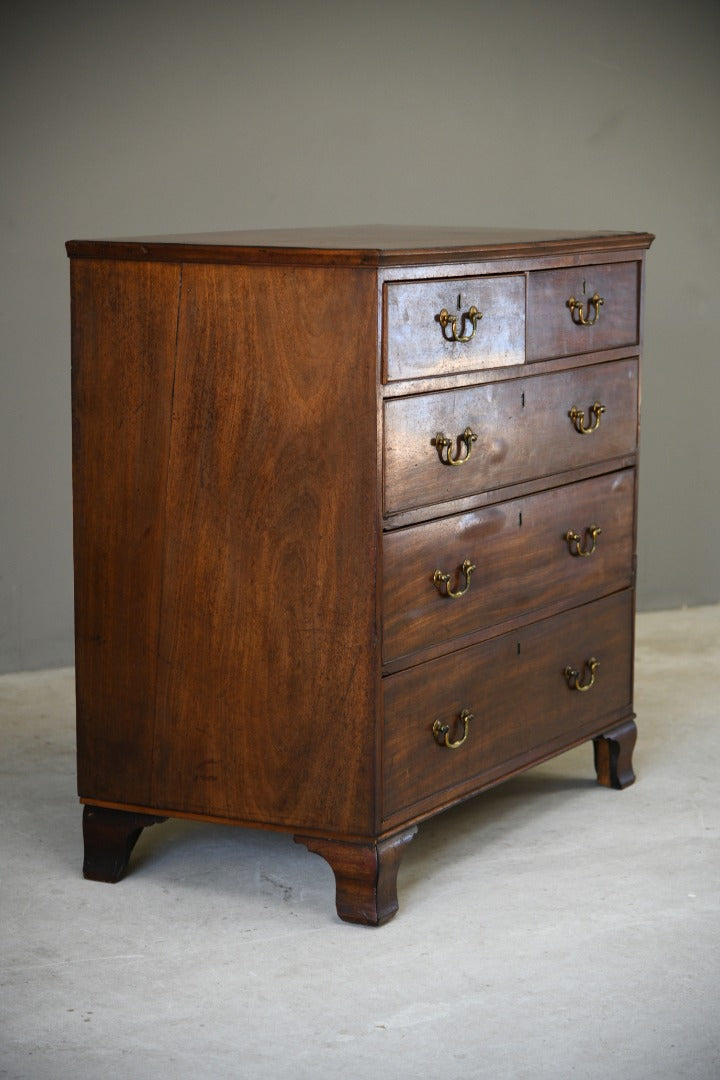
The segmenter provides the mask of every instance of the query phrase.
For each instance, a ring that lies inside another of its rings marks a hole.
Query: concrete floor
[[[282,835],[175,821],[145,831],[126,879],[116,886],[85,882],[81,875],[80,811],[74,788],[73,678],[70,669],[0,677],[2,851],[0,861],[0,1077],[27,1080],[238,1080],[378,1079],[606,1080],[719,1080],[720,1068],[720,607],[641,615],[638,621],[636,705],[640,735],[634,760],[639,782],[623,793],[595,786],[591,746],[581,747],[423,826],[404,856],[399,877],[400,913],[379,931],[342,924],[334,914],[332,873],[326,863]]]

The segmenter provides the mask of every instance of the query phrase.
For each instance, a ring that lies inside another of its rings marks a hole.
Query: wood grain
[[[340,918],[379,925],[397,910],[397,867],[418,821],[586,739],[594,738],[599,782],[621,787],[632,781],[632,671],[635,499],[642,267],[649,234],[368,226],[70,242],[73,319],[73,448],[77,669],[78,787],[84,803],[87,876],[117,881],[142,827],[170,815],[288,830],[333,866]],[[469,343],[445,342],[435,316],[442,307],[461,313],[474,303],[484,315]],[[449,600],[432,584],[435,569],[453,574],[467,557],[476,565],[467,596]],[[457,442],[467,426],[478,435],[466,463],[452,467],[433,441],[439,433]],[[575,327],[566,302],[598,292],[605,300],[595,326]],[[591,558],[573,557],[564,534],[602,527]],[[432,729],[437,720],[458,740],[462,709],[473,712],[462,747],[439,746]],[[601,662],[588,692],[570,688],[564,669],[584,669],[592,655]],[[568,414],[574,408],[589,413],[595,401],[605,408],[596,431],[581,435]]]
[[[390,920],[398,911],[397,876],[401,857],[417,830],[413,827],[400,833],[369,844],[348,843],[331,839],[296,835],[294,839],[325,859],[332,868],[336,882],[336,909],[339,917],[345,921],[378,927]]]
[[[517,615],[541,613],[543,607],[561,602],[568,607],[632,585],[633,576],[634,470],[625,470],[512,501],[385,534],[383,542],[383,660],[388,661],[442,641],[449,652],[459,638],[479,628],[491,627]],[[564,535],[571,530],[584,537],[584,530],[594,523],[602,528],[594,554],[588,557],[572,556]],[[455,591],[466,583],[458,571],[466,558],[475,565],[466,594],[453,599],[439,591],[432,581],[435,569],[452,574],[451,586]]]
[[[367,833],[373,829],[377,645],[375,589],[377,550],[375,369],[367,361],[375,346],[376,293],[372,277],[363,272],[190,266],[184,272],[167,499],[167,545],[153,763],[153,805],[275,824]]]
[[[450,798],[450,793],[489,784],[556,747],[599,733],[618,710],[630,708],[632,689],[632,592],[628,590],[533,625],[385,679],[384,819],[411,819],[413,806],[432,796]],[[466,707],[474,714],[466,743],[456,751],[437,744],[432,729],[436,718],[452,726]],[[595,685],[587,693],[570,690],[563,673],[568,664],[582,671],[584,662],[592,656],[600,661]]]
[[[109,240],[72,240],[66,245],[69,256],[183,262],[294,265],[365,266],[371,267],[529,257],[547,254],[570,258],[577,253],[622,251],[647,248],[653,239],[651,234],[639,232],[599,232],[481,227],[364,225],[359,226],[248,230],[244,231],[156,236]]]
[[[460,279],[455,278],[417,282],[390,282],[385,285],[386,373],[389,381],[523,364],[525,357],[525,275],[490,276]],[[449,327],[444,331],[436,317],[443,309],[457,318],[457,335],[470,335],[473,324],[463,325],[462,314],[473,306],[482,314],[469,341],[453,341]]]
[[[391,399],[384,402],[384,512],[388,515],[411,507],[428,506],[487,490],[632,453],[636,447],[638,395],[636,358],[548,375],[530,377],[443,392]],[[457,454],[456,439],[468,425],[477,436],[469,461],[454,468],[443,463],[433,441],[438,432],[453,440],[452,452]],[[567,414],[574,407],[585,410],[589,423],[589,408],[597,400],[607,407],[597,431],[585,436],[578,434]]]
[[[533,272],[529,275],[527,324],[528,328],[527,355],[529,361],[590,352],[613,347],[637,345],[639,338],[639,317],[640,263],[629,262]],[[593,325],[577,325],[567,304],[572,297],[583,304],[583,315],[588,320],[598,315]],[[588,299],[597,293],[605,302],[597,309],[590,307]]]
[[[164,507],[169,446],[180,268],[169,265],[73,262],[71,275],[73,319],[72,356],[75,608],[78,766],[78,791],[84,797],[146,805],[150,804],[155,685],[165,543]]]

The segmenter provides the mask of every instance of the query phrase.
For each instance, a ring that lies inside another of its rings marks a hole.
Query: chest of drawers
[[[401,854],[422,820],[565,749],[593,739],[598,780],[617,789],[631,783],[636,474],[644,257],[651,235],[377,227],[70,242],[71,271],[78,788],[83,807],[86,877],[118,881],[142,828],[173,816],[288,831],[332,866],[341,918],[378,925],[397,911],[396,876]]]

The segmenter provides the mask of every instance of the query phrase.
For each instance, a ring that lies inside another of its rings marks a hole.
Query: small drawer
[[[386,533],[383,539],[383,660],[387,662],[433,645],[452,647],[455,638],[553,604],[568,607],[632,585],[634,470],[629,469],[467,513]]]
[[[523,364],[525,352],[525,275],[508,275],[408,282],[390,282],[385,285],[385,381],[393,381]]]
[[[388,516],[406,509],[433,505],[626,455],[635,451],[637,431],[637,359],[631,359],[572,370],[435,393],[385,400],[384,407],[384,512]]]
[[[383,679],[385,716],[383,768],[384,821],[429,809],[497,780],[603,730],[604,722],[614,722],[620,712],[631,707],[633,594],[630,589],[473,647]]]
[[[638,343],[639,328],[640,265],[637,261],[530,273],[528,295],[527,359],[531,361],[584,353],[617,347],[634,346]]]

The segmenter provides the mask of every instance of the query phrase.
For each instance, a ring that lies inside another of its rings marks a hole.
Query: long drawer
[[[529,764],[541,748],[543,757],[602,731],[604,721],[612,722],[631,702],[632,660],[632,592],[626,590],[570,611],[384,679],[383,815],[385,822],[422,811],[425,800],[448,801]]]
[[[479,628],[494,626],[507,619],[562,601],[567,607],[632,585],[634,470],[624,470],[527,497],[391,532],[383,537],[383,658],[385,662],[434,644],[452,645],[454,640]]]
[[[635,451],[637,434],[638,376],[637,358],[632,358],[550,374],[530,376],[460,389],[384,400],[384,511],[386,516],[407,509],[430,505],[630,454]]]

